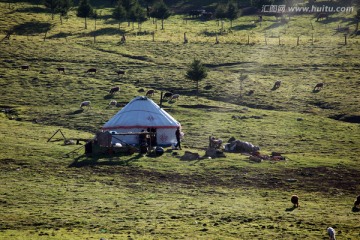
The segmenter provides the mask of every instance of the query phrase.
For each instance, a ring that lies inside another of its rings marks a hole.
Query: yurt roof
[[[147,97],[141,96],[142,97],[137,97],[132,100],[124,107],[117,113],[107,122],[106,122],[102,128],[104,130],[109,130],[123,128],[147,128],[151,127],[158,128],[175,128],[180,126],[180,123],[164,110],[157,105],[154,101]]]

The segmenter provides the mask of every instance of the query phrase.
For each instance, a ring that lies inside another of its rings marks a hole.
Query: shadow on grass
[[[71,33],[67,33],[61,32],[56,34],[55,34],[48,37],[48,39],[55,39],[66,38],[72,35]]]
[[[291,212],[295,210],[297,208],[294,206],[290,208],[286,208],[285,211],[287,212]]]
[[[256,24],[245,24],[243,25],[238,25],[231,28],[231,30],[241,31],[242,30],[250,30],[256,27]]]
[[[72,112],[66,113],[66,115],[74,115],[79,114],[85,111],[83,110],[85,109],[80,109],[76,110]]]
[[[32,7],[26,7],[17,9],[16,12],[25,13],[51,13],[48,10],[42,7],[34,6],[30,6]]]
[[[121,35],[125,33],[125,31],[123,30],[119,30],[118,28],[106,27],[108,28],[103,28],[93,31],[87,34],[90,36],[97,36],[106,35],[110,36],[117,35]]]
[[[67,167],[77,167],[77,168],[89,166],[127,166],[132,162],[134,162],[143,157],[143,154],[139,154],[135,155],[131,158],[126,160],[120,160],[119,157],[124,156],[129,156],[126,154],[121,154],[123,155],[116,154],[112,155],[104,154],[98,154],[100,155],[90,156],[82,155],[74,159],[74,161]],[[98,161],[102,159],[104,160],[100,161]]]
[[[268,30],[272,29],[277,28],[286,24],[287,23],[281,22],[275,22],[277,23],[273,23],[273,24],[269,26],[264,29],[265,31]]]
[[[12,28],[12,32],[18,35],[29,34],[38,34],[47,32],[52,29],[52,24],[43,22],[35,21],[30,21],[32,22],[28,22],[17,25]]]

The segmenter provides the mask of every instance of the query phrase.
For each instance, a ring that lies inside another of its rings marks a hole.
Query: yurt
[[[125,142],[126,144],[139,145],[139,135],[130,133],[138,133],[144,131],[156,131],[156,144],[159,146],[170,146],[177,142],[175,134],[176,129],[182,125],[164,110],[161,108],[153,101],[147,97],[141,96],[142,97],[137,97],[132,100],[109,120],[102,128],[103,131],[108,131],[114,134],[112,140],[112,144]]]

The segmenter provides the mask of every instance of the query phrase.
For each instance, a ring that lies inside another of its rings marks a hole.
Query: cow
[[[118,71],[114,71],[116,72],[118,76],[123,75],[125,75],[125,70],[116,70]]]
[[[61,71],[64,75],[65,73],[65,68],[63,67],[59,67],[57,68],[56,68],[59,74]]]
[[[317,20],[315,21],[318,21],[322,19],[328,19],[329,15],[328,13],[320,13],[318,14],[317,15]]]
[[[83,109],[83,107],[91,108],[91,102],[89,101],[83,101],[82,103],[81,101],[80,108]]]
[[[109,90],[109,94],[113,95],[114,94],[119,91],[120,91],[120,87],[116,86],[118,87],[114,87]]]
[[[117,106],[117,101],[115,100],[111,100],[109,103],[108,107],[115,106]]]
[[[21,68],[23,70],[27,70],[27,72],[30,68],[30,66],[28,65],[22,65]]]
[[[147,98],[149,96],[154,96],[155,90],[148,90],[146,93]]]
[[[172,97],[171,96],[174,94],[171,92],[167,92],[165,93],[164,93],[163,97],[164,99],[168,99]]]
[[[296,195],[292,195],[291,199],[291,203],[295,206],[293,207],[296,208],[300,206],[299,203],[299,197]]]
[[[325,83],[317,83],[314,88],[313,91],[319,91],[323,88],[324,84]]]
[[[359,194],[354,202],[354,208],[358,208],[360,204],[360,196]]]
[[[281,85],[281,81],[279,80],[277,80],[274,85],[273,88],[274,89],[278,89]]]
[[[87,70],[86,73],[92,73],[96,74],[97,70],[96,68],[91,68]]]

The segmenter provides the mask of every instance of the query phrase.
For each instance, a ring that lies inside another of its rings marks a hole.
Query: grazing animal
[[[317,20],[315,21],[318,21],[322,19],[328,19],[329,15],[328,13],[319,13],[317,16]]]
[[[336,240],[335,234],[336,234],[335,230],[331,227],[328,227],[327,230],[327,232],[329,236],[329,240]]]
[[[80,105],[81,110],[83,107],[91,108],[91,102],[89,101],[83,101]]]
[[[297,195],[293,195],[291,198],[291,202],[294,204],[294,208],[301,206],[299,204],[299,199]]]
[[[249,90],[248,95],[249,96],[253,95],[255,91],[253,90]]]
[[[87,70],[86,73],[92,73],[96,74],[97,70],[96,68],[91,68]]]
[[[360,204],[360,195],[358,195],[356,200],[354,202],[354,208],[357,208]]]
[[[146,96],[154,96],[155,90],[149,90],[146,92]]]
[[[172,97],[171,96],[174,94],[171,92],[167,92],[165,93],[164,93],[163,97],[164,99],[168,99]]]
[[[178,94],[174,94],[170,97],[169,102],[175,100],[179,99],[180,95]]]
[[[279,80],[277,80],[274,85],[273,89],[276,89],[280,87],[281,85],[281,81]]]
[[[23,70],[27,70],[27,72],[30,68],[30,66],[28,65],[22,65],[21,68]]]
[[[318,91],[322,89],[324,85],[324,83],[317,83],[314,88],[314,91]]]
[[[114,87],[110,89],[109,94],[113,95],[114,94],[119,91],[120,91],[120,87],[116,86],[118,87]]]
[[[65,68],[63,67],[57,67],[59,68],[55,68],[57,69],[59,73],[61,72],[65,74]]]
[[[125,75],[125,71],[123,70],[117,70],[116,72],[118,76],[121,75]]]
[[[117,105],[117,101],[116,100],[112,100],[110,101],[108,106],[110,107],[111,106],[116,106]]]

